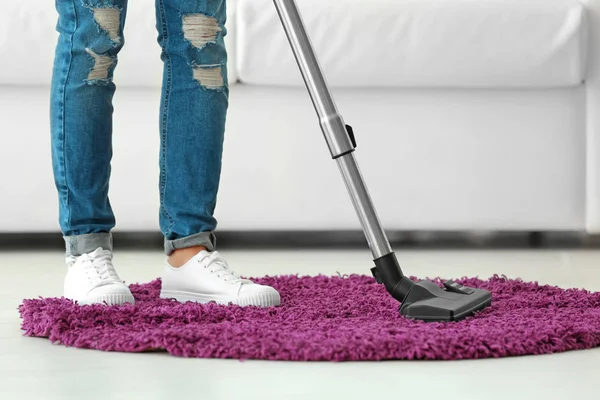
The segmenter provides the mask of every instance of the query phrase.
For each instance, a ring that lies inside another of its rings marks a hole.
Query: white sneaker
[[[89,304],[102,304],[105,302],[109,305],[120,305],[126,303],[134,304],[134,299],[128,287],[122,282],[115,269],[112,262],[112,252],[99,247],[95,251],[78,256],[70,256],[66,257],[68,269],[64,284],[64,297],[77,301],[80,305]]]
[[[256,284],[249,280],[241,279],[228,265],[218,252],[201,251],[180,268],[174,268],[167,261],[162,281],[161,298],[173,298],[181,302],[190,301],[202,303],[215,302],[219,304],[233,304],[241,306],[259,306],[264,307],[280,305],[280,295],[273,287]]]

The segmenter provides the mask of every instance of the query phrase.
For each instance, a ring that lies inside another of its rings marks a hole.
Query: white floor
[[[64,270],[63,255],[59,252],[41,252],[28,254],[26,259],[16,252],[0,253],[0,269],[4,283],[0,288],[0,399],[207,399],[467,399],[477,397],[481,399],[567,399],[600,397],[600,349],[551,355],[488,360],[451,362],[307,363],[190,359],[175,358],[164,353],[128,354],[81,350],[51,344],[45,339],[22,337],[16,308],[23,298],[60,295]],[[433,276],[453,277],[474,276],[487,277],[495,273],[567,287],[581,287],[600,292],[600,251],[458,251],[403,251],[398,253],[404,272],[422,277]],[[251,276],[297,273],[302,274],[368,273],[371,266],[370,252],[362,251],[227,251],[223,253],[241,274]],[[123,279],[129,282],[142,282],[158,277],[164,258],[161,252],[116,252],[115,262]]]

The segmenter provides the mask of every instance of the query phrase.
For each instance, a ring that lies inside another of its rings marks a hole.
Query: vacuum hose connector
[[[403,274],[396,257],[395,253],[393,252],[374,260],[376,266],[370,269],[378,283],[383,284],[390,295],[400,302],[403,302],[411,290],[415,283]]]

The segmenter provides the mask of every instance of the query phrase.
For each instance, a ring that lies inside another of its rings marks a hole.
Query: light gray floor
[[[471,399],[478,395],[482,399],[551,399],[600,398],[600,349],[542,356],[455,362],[421,362],[309,363],[187,359],[175,358],[164,353],[128,354],[81,350],[51,344],[45,339],[22,337],[16,308],[23,298],[60,295],[64,269],[63,255],[58,252],[23,254],[7,252],[0,254],[0,269],[4,283],[0,288],[0,399],[245,399]],[[600,292],[600,251],[457,251],[398,251],[405,272],[423,277],[432,276],[454,277],[473,276],[487,277],[494,273],[568,287],[581,287]],[[224,255],[241,274],[251,276],[297,273],[302,274],[368,273],[371,263],[369,251],[225,251]],[[145,282],[158,276],[165,258],[160,252],[116,252],[114,260],[123,279],[129,282]]]

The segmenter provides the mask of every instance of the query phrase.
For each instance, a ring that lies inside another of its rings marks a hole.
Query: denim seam
[[[161,161],[161,175],[162,179],[161,196],[161,207],[164,213],[167,217],[169,221],[169,226],[165,231],[165,235],[168,236],[171,232],[174,222],[167,210],[165,206],[166,180],[167,180],[166,169],[166,152],[167,148],[166,143],[166,136],[169,100],[171,87],[172,75],[172,70],[170,57],[166,49],[169,38],[168,28],[165,21],[165,17],[166,13],[164,7],[164,0],[159,0],[161,17],[161,24],[163,32],[163,43],[162,43],[165,59],[166,57],[167,78],[165,85],[164,107],[162,111],[163,121],[161,128],[161,146],[163,155]]]
[[[69,61],[67,71],[62,89],[62,98],[63,102],[62,107],[62,119],[61,123],[62,147],[63,155],[62,166],[64,174],[64,184],[66,189],[67,217],[67,222],[68,230],[72,231],[72,215],[70,207],[70,192],[67,178],[66,157],[66,133],[65,129],[66,123],[66,87],[71,74],[71,69],[73,62],[73,56],[74,36],[79,25],[79,18],[76,5],[74,0],[71,2],[75,19],[75,27],[70,36]],[[77,232],[72,232],[73,234],[77,234]]]

